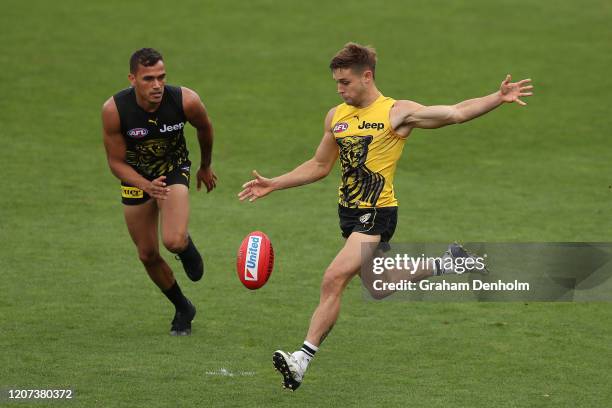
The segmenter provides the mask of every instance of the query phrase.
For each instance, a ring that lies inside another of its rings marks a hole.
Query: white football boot
[[[301,384],[306,370],[304,364],[300,360],[295,358],[293,354],[285,352],[281,350],[274,351],[273,360],[273,364],[275,368],[283,377],[283,387],[295,391]]]
[[[489,272],[485,264],[482,263],[480,268],[477,262],[478,257],[470,253],[463,248],[463,246],[455,242],[448,247],[447,251],[442,255],[441,259],[443,266],[442,274],[454,274],[473,273],[488,274]],[[469,266],[464,264],[467,259],[471,259],[471,263]],[[460,265],[456,265],[458,258],[463,261]]]

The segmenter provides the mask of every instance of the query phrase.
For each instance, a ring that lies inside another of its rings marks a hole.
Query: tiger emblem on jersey
[[[177,135],[171,139],[164,138],[156,139],[152,139],[136,144],[133,149],[126,152],[126,159],[127,163],[133,166],[142,174],[156,177],[169,172],[187,160],[187,151],[185,147],[181,142],[181,135]]]
[[[378,199],[385,185],[385,178],[379,173],[371,171],[365,164],[368,152],[368,147],[373,140],[373,136],[349,136],[336,139],[340,150],[340,159],[342,171],[342,185],[340,189],[340,197],[341,205],[351,208],[356,208],[361,204],[365,204],[375,206]]]

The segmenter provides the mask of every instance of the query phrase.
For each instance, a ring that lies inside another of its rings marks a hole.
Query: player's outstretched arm
[[[534,95],[531,91],[533,87],[530,83],[532,79],[526,79],[513,83],[511,82],[511,75],[508,74],[501,84],[499,91],[483,97],[466,100],[455,105],[424,106],[411,101],[398,101],[398,106],[400,114],[401,125],[416,128],[437,128],[452,124],[462,123],[471,120],[487,113],[504,103],[511,103],[515,102],[523,107],[527,104],[520,98]]]
[[[325,119],[325,129],[323,137],[313,157],[290,172],[274,178],[265,178],[258,174],[256,170],[252,170],[255,178],[243,184],[243,190],[237,195],[241,201],[247,199],[252,202],[259,198],[261,198],[274,191],[308,184],[324,178],[331,171],[339,153],[337,145],[331,129],[331,122],[336,108],[332,108],[328,113]]]
[[[129,165],[125,162],[126,146],[121,133],[119,115],[112,96],[103,106],[102,112],[103,134],[103,140],[107,156],[107,160],[112,173],[120,180],[138,188],[146,192],[152,197],[158,199],[166,199],[169,190],[166,186],[164,175],[152,181],[148,180],[139,174]]]
[[[187,119],[196,129],[200,148],[201,158],[201,164],[196,174],[197,184],[197,191],[201,189],[203,183],[206,187],[208,193],[216,187],[217,177],[212,168],[211,164],[212,158],[213,136],[214,134],[212,124],[208,116],[206,109],[197,93],[188,88],[182,87],[183,108]]]

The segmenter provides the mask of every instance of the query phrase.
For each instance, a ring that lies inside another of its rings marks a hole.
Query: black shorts
[[[145,203],[151,198],[147,192],[123,182],[121,182],[121,191],[122,203],[125,205],[137,205]],[[178,184],[183,184],[189,188],[190,178],[190,163],[185,163],[165,175],[166,177],[165,182],[167,186]],[[147,179],[152,180],[148,176]]]
[[[349,208],[339,205],[338,210],[340,222],[340,226],[343,238],[348,238],[352,232],[358,232],[370,235],[381,235],[381,242],[389,242],[395,231],[397,223],[397,206],[391,207],[369,208]]]

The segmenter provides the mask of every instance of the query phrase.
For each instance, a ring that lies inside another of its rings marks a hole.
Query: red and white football
[[[243,240],[239,248],[237,256],[237,270],[238,276],[243,285],[249,289],[254,290],[263,286],[268,280],[272,272],[274,263],[274,253],[272,245],[266,234],[260,231],[254,231],[247,235]]]

